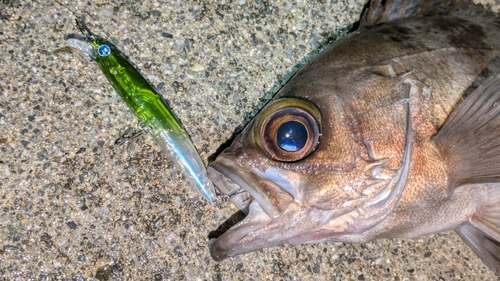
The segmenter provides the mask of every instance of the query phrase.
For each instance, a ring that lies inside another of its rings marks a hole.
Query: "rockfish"
[[[248,216],[211,243],[211,255],[217,260],[277,245],[325,242],[365,243],[378,238],[412,238],[450,230],[456,231],[489,268],[500,274],[500,75],[500,18],[474,4],[462,1],[390,0],[382,3],[374,0],[360,18],[360,29],[333,43],[293,76],[232,143],[208,168],[209,177],[220,191]]]

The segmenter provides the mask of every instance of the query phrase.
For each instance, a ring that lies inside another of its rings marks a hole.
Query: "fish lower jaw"
[[[253,243],[242,243],[242,241],[247,239],[249,234],[257,232],[271,222],[273,219],[265,213],[257,201],[253,200],[248,207],[248,214],[244,219],[232,227],[218,238],[210,241],[210,252],[213,259],[217,261],[220,261],[230,257],[255,250]]]
[[[259,185],[251,174],[236,163],[225,159],[222,160],[218,159],[207,167],[208,176],[216,187],[218,191],[246,215],[244,219],[240,221],[231,227],[216,239],[210,240],[210,253],[214,260],[219,261],[237,255],[253,251],[262,248],[260,241],[254,241],[255,235],[265,230],[266,226],[268,225],[281,214],[262,190]]]

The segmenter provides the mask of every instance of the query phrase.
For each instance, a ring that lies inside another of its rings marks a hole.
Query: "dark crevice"
[[[226,232],[228,230],[233,226],[244,219],[246,215],[241,211],[238,211],[229,218],[219,226],[216,230],[212,231],[208,234],[208,238],[211,239],[216,239]]]

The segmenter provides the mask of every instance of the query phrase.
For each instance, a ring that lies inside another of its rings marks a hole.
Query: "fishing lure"
[[[113,87],[139,119],[141,126],[145,127],[167,156],[182,171],[184,176],[195,185],[198,191],[213,205],[216,200],[215,188],[206,175],[206,169],[189,136],[174,113],[163,98],[149,82],[119,50],[108,41],[92,33],[82,20],[76,20],[77,27],[83,35],[83,39],[75,37],[67,39],[67,43],[70,48],[77,50],[96,61],[104,74],[111,83]]]

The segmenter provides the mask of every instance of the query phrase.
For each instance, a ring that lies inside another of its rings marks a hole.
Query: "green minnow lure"
[[[68,46],[81,52],[96,61],[107,78],[121,97],[135,114],[143,125],[161,147],[165,153],[182,172],[184,176],[194,184],[199,192],[211,203],[215,202],[216,196],[214,187],[206,175],[206,169],[188,134],[167,103],[151,84],[117,48],[108,41],[92,33],[82,21],[76,20],[77,26],[85,38],[69,38],[67,42]]]

